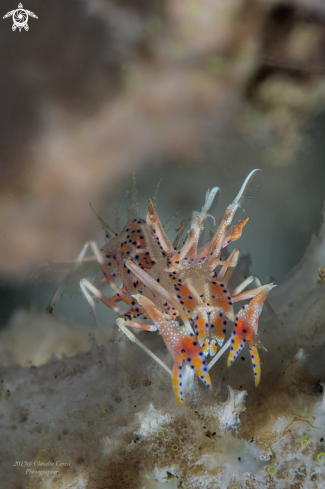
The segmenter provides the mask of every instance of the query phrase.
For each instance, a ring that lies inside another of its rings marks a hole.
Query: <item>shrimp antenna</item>
[[[256,197],[260,189],[262,184],[261,171],[260,169],[253,169],[250,173],[245,180],[238,194],[234,200],[233,204],[241,206],[241,201],[245,198],[252,199]]]
[[[209,189],[206,193],[205,202],[202,208],[201,215],[205,217],[207,215],[208,217],[208,214],[207,213],[211,206],[217,194],[220,190],[220,188],[218,187],[213,187],[211,191]],[[216,205],[216,200],[215,203]]]
[[[129,220],[132,220],[138,217],[139,214],[138,209],[137,193],[136,178],[135,173],[136,175],[136,169],[134,169],[133,172],[132,182],[131,197],[130,207],[128,210],[128,216]]]
[[[198,246],[200,248],[208,235],[211,240],[213,233],[214,229],[216,225],[216,220],[212,212],[212,208],[216,207],[220,190],[220,187],[215,187],[210,191],[209,189],[206,193],[205,202],[202,208],[200,215],[203,220],[207,220],[209,216],[214,223],[208,222],[202,227],[199,238],[198,242]],[[207,212],[210,211],[210,213]]]
[[[90,207],[93,212],[101,224],[102,227],[104,231],[107,235],[107,238],[117,236],[117,234],[109,224],[95,211],[90,201],[89,203]]]
[[[152,200],[153,205],[156,207],[156,204],[158,192],[160,185],[162,181],[162,179],[160,179],[157,184],[155,192],[153,197]]]
[[[163,226],[163,228],[166,234],[169,232],[174,222],[179,215],[181,211],[179,209]]]

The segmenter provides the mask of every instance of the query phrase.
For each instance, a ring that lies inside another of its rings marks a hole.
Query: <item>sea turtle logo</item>
[[[12,30],[14,31],[18,28],[20,33],[22,28],[23,28],[27,31],[29,30],[28,21],[28,17],[30,16],[35,18],[38,19],[38,17],[32,12],[28,10],[22,9],[23,5],[19,2],[18,8],[9,12],[6,13],[3,17],[3,19],[7,18],[11,16],[12,16],[13,21]]]

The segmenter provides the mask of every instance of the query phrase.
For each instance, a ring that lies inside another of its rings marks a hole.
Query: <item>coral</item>
[[[246,391],[237,391],[228,386],[229,396],[227,402],[220,406],[218,406],[218,416],[221,430],[226,431],[230,428],[234,429],[240,424],[240,420],[239,415],[245,411],[245,397],[247,393]]]
[[[2,365],[7,366],[21,365],[26,367],[31,366],[37,367],[46,363],[54,356],[60,358],[64,355],[72,356],[81,351],[87,351],[91,349],[92,345],[92,338],[88,332],[81,329],[79,325],[73,325],[58,319],[52,316],[47,317],[44,322],[44,315],[30,312],[21,309],[14,312],[6,328],[1,330],[0,337],[0,346]],[[42,348],[38,349],[41,342]]]
[[[261,63],[250,85],[248,98],[249,102],[245,104],[243,109],[237,118],[237,126],[243,134],[248,135],[258,143],[266,147],[265,156],[271,165],[283,166],[288,165],[293,165],[298,151],[305,147],[309,144],[306,129],[310,115],[318,111],[320,107],[324,107],[325,91],[322,56],[324,29],[324,9],[316,2],[302,2],[272,2],[270,6],[270,14],[267,19],[261,47]],[[319,10],[318,16],[312,9]],[[315,22],[311,22],[311,16],[315,18]]]

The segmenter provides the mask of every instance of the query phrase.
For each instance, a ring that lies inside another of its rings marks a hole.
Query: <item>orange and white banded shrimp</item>
[[[90,246],[114,295],[107,297],[86,278],[80,279],[80,287],[89,303],[98,328],[104,334],[97,313],[93,295],[118,314],[116,324],[122,332],[155,360],[171,375],[174,392],[178,403],[183,405],[183,390],[182,373],[184,364],[188,365],[207,387],[212,389],[209,371],[214,364],[229,348],[228,367],[233,363],[247,342],[250,351],[255,383],[258,387],[261,375],[257,336],[259,317],[269,292],[275,285],[271,284],[263,285],[253,276],[248,277],[233,290],[229,291],[229,283],[239,260],[240,250],[235,248],[226,259],[221,259],[221,252],[232,242],[240,238],[248,216],[231,227],[234,217],[244,198],[249,197],[254,191],[259,170],[255,169],[248,175],[235,199],[227,208],[211,239],[205,243],[201,243],[202,232],[211,206],[219,190],[217,186],[207,192],[202,210],[193,212],[187,237],[181,245],[174,247],[161,224],[152,200],[148,200],[148,212],[146,220],[132,217],[118,235],[113,235],[101,249],[93,240],[85,244],[73,268],[59,288],[49,306],[50,311],[66,283],[85,256],[87,250]],[[150,332],[159,332],[174,361],[172,371],[131,332],[130,328],[136,328]],[[236,315],[234,311],[234,303],[246,301]],[[228,323],[233,323],[231,335],[225,344]],[[244,291],[253,281],[257,284],[256,288]],[[208,365],[207,360],[208,356],[213,357]],[[148,325],[143,320],[151,320]],[[115,281],[118,276],[120,285]]]

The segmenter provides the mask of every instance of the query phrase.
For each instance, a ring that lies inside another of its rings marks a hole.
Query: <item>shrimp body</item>
[[[120,311],[121,319],[117,320],[119,326],[128,337],[144,349],[161,364],[160,360],[142,344],[127,328],[132,327],[159,331],[174,361],[172,371],[163,365],[165,369],[171,373],[174,392],[178,403],[183,404],[183,362],[187,364],[207,387],[212,388],[206,357],[215,355],[220,347],[225,348],[229,342],[230,348],[228,367],[234,362],[247,341],[250,350],[256,387],[260,381],[261,371],[257,341],[258,322],[266,297],[274,285],[270,284],[243,291],[255,279],[251,276],[231,291],[229,283],[238,262],[240,251],[235,249],[224,259],[221,252],[231,243],[239,239],[248,220],[247,216],[231,227],[234,217],[244,198],[251,193],[252,187],[256,186],[255,178],[258,172],[254,169],[246,179],[234,201],[227,208],[210,241],[202,244],[200,240],[205,221],[209,218],[215,219],[208,212],[219,189],[215,187],[207,192],[202,211],[193,211],[189,232],[183,243],[175,248],[169,240],[156,212],[152,201],[148,200],[148,213],[146,221],[134,216],[119,234],[110,239],[97,256],[105,277],[115,292],[113,297],[105,298],[99,291],[95,293],[99,299],[118,310],[117,302],[124,302],[128,308]],[[229,323],[233,323],[231,338],[223,347]],[[240,301],[246,302],[235,315],[234,304]],[[153,326],[139,322],[138,319],[151,319]],[[119,288],[114,282],[114,276],[119,276],[122,284]],[[86,284],[93,294],[95,288]]]

